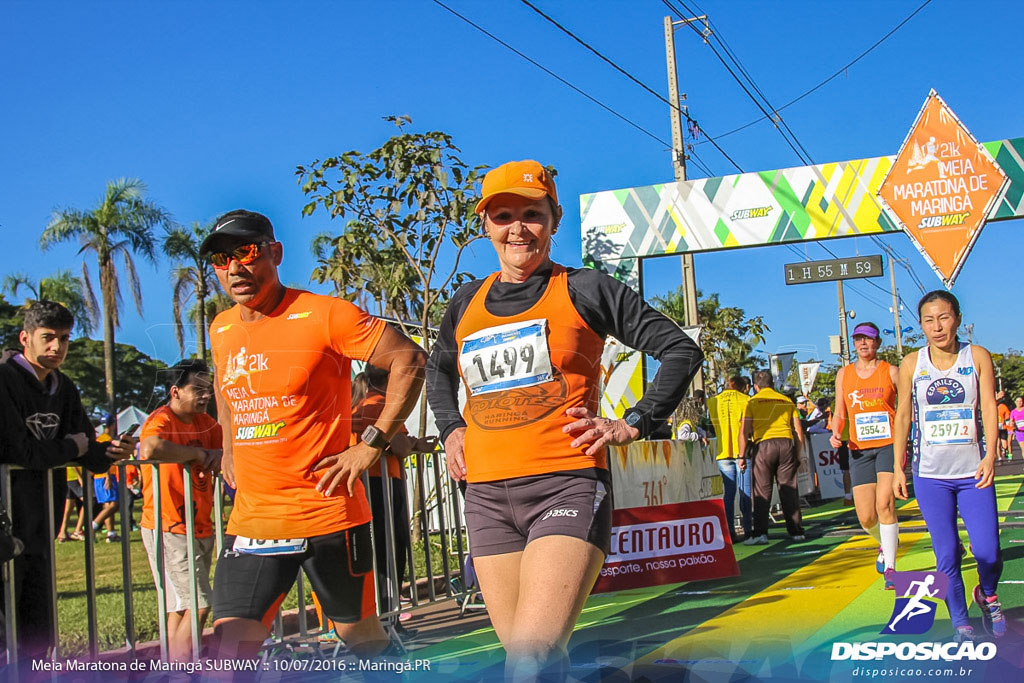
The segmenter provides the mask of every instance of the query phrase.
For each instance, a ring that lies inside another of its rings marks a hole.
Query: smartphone
[[[126,430],[121,434],[119,438],[122,438],[134,436],[135,432],[139,429],[140,425],[139,423],[135,423]]]

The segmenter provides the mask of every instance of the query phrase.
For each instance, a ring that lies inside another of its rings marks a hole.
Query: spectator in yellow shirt
[[[803,450],[804,438],[799,412],[791,399],[775,390],[771,373],[766,370],[759,370],[753,374],[755,394],[747,404],[740,444],[739,468],[745,468],[748,457],[753,454],[753,534],[744,541],[747,546],[768,544],[769,509],[774,481],[778,480],[779,496],[786,521],[787,531],[793,540],[802,542],[806,538],[802,527],[797,480],[799,453]],[[750,449],[753,444],[757,450]]]

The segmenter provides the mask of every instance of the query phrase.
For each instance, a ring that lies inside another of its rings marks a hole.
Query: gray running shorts
[[[543,536],[562,535],[578,538],[598,547],[606,556],[609,550],[612,521],[612,498],[609,486],[602,481],[564,473],[554,473],[503,480],[468,484],[466,492],[465,513],[472,555],[476,557],[503,554],[522,551],[528,543]]]
[[[850,469],[851,485],[855,487],[861,485],[877,483],[877,474],[886,472],[892,475],[894,463],[894,452],[892,444],[877,448],[870,448],[861,450],[850,448]]]

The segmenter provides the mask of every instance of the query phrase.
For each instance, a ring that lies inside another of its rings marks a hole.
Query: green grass
[[[63,656],[77,656],[88,652],[88,633],[85,561],[85,542],[70,541],[56,545],[58,616],[60,649]],[[104,543],[104,534],[97,534],[95,548],[96,615],[99,651],[117,649],[126,646],[125,614],[122,566],[122,543]],[[130,536],[133,611],[137,643],[157,640],[159,635],[156,593],[145,549],[138,531]],[[440,534],[431,534],[431,564],[435,577],[442,574]],[[414,560],[417,578],[424,578],[426,564],[421,542],[414,546]],[[298,605],[298,590],[293,586],[281,609],[295,609]],[[458,557],[452,550],[449,566],[452,571],[458,570]],[[306,605],[312,604],[309,585],[306,581]]]

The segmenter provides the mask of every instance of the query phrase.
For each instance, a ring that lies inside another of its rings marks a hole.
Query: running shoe
[[[884,583],[884,590],[895,590],[895,585],[894,581],[895,569],[886,569],[884,573],[885,582]]]
[[[323,643],[337,643],[342,642],[340,638],[333,627],[330,630],[320,634],[318,638],[318,642]]]
[[[883,548],[879,547],[878,552],[876,559],[876,563],[875,567],[877,573],[884,575],[886,570],[884,554],[882,549]]]
[[[804,534],[799,534],[791,537],[791,540],[799,542],[807,540],[806,539],[806,535]]]
[[[954,636],[954,642],[959,643],[970,641],[972,642],[976,640],[975,634],[973,628],[969,626],[963,626],[957,627]]]
[[[121,538],[118,534],[114,533],[108,533],[106,537],[106,543],[113,543],[120,542]]]
[[[758,536],[752,536],[743,541],[743,545],[765,545],[769,543],[769,540],[767,534],[763,534]]]
[[[998,638],[1004,636],[1006,632],[1006,622],[997,595],[986,596],[980,586],[976,585],[973,592],[973,599],[982,611],[982,623],[985,631],[994,637]]]

